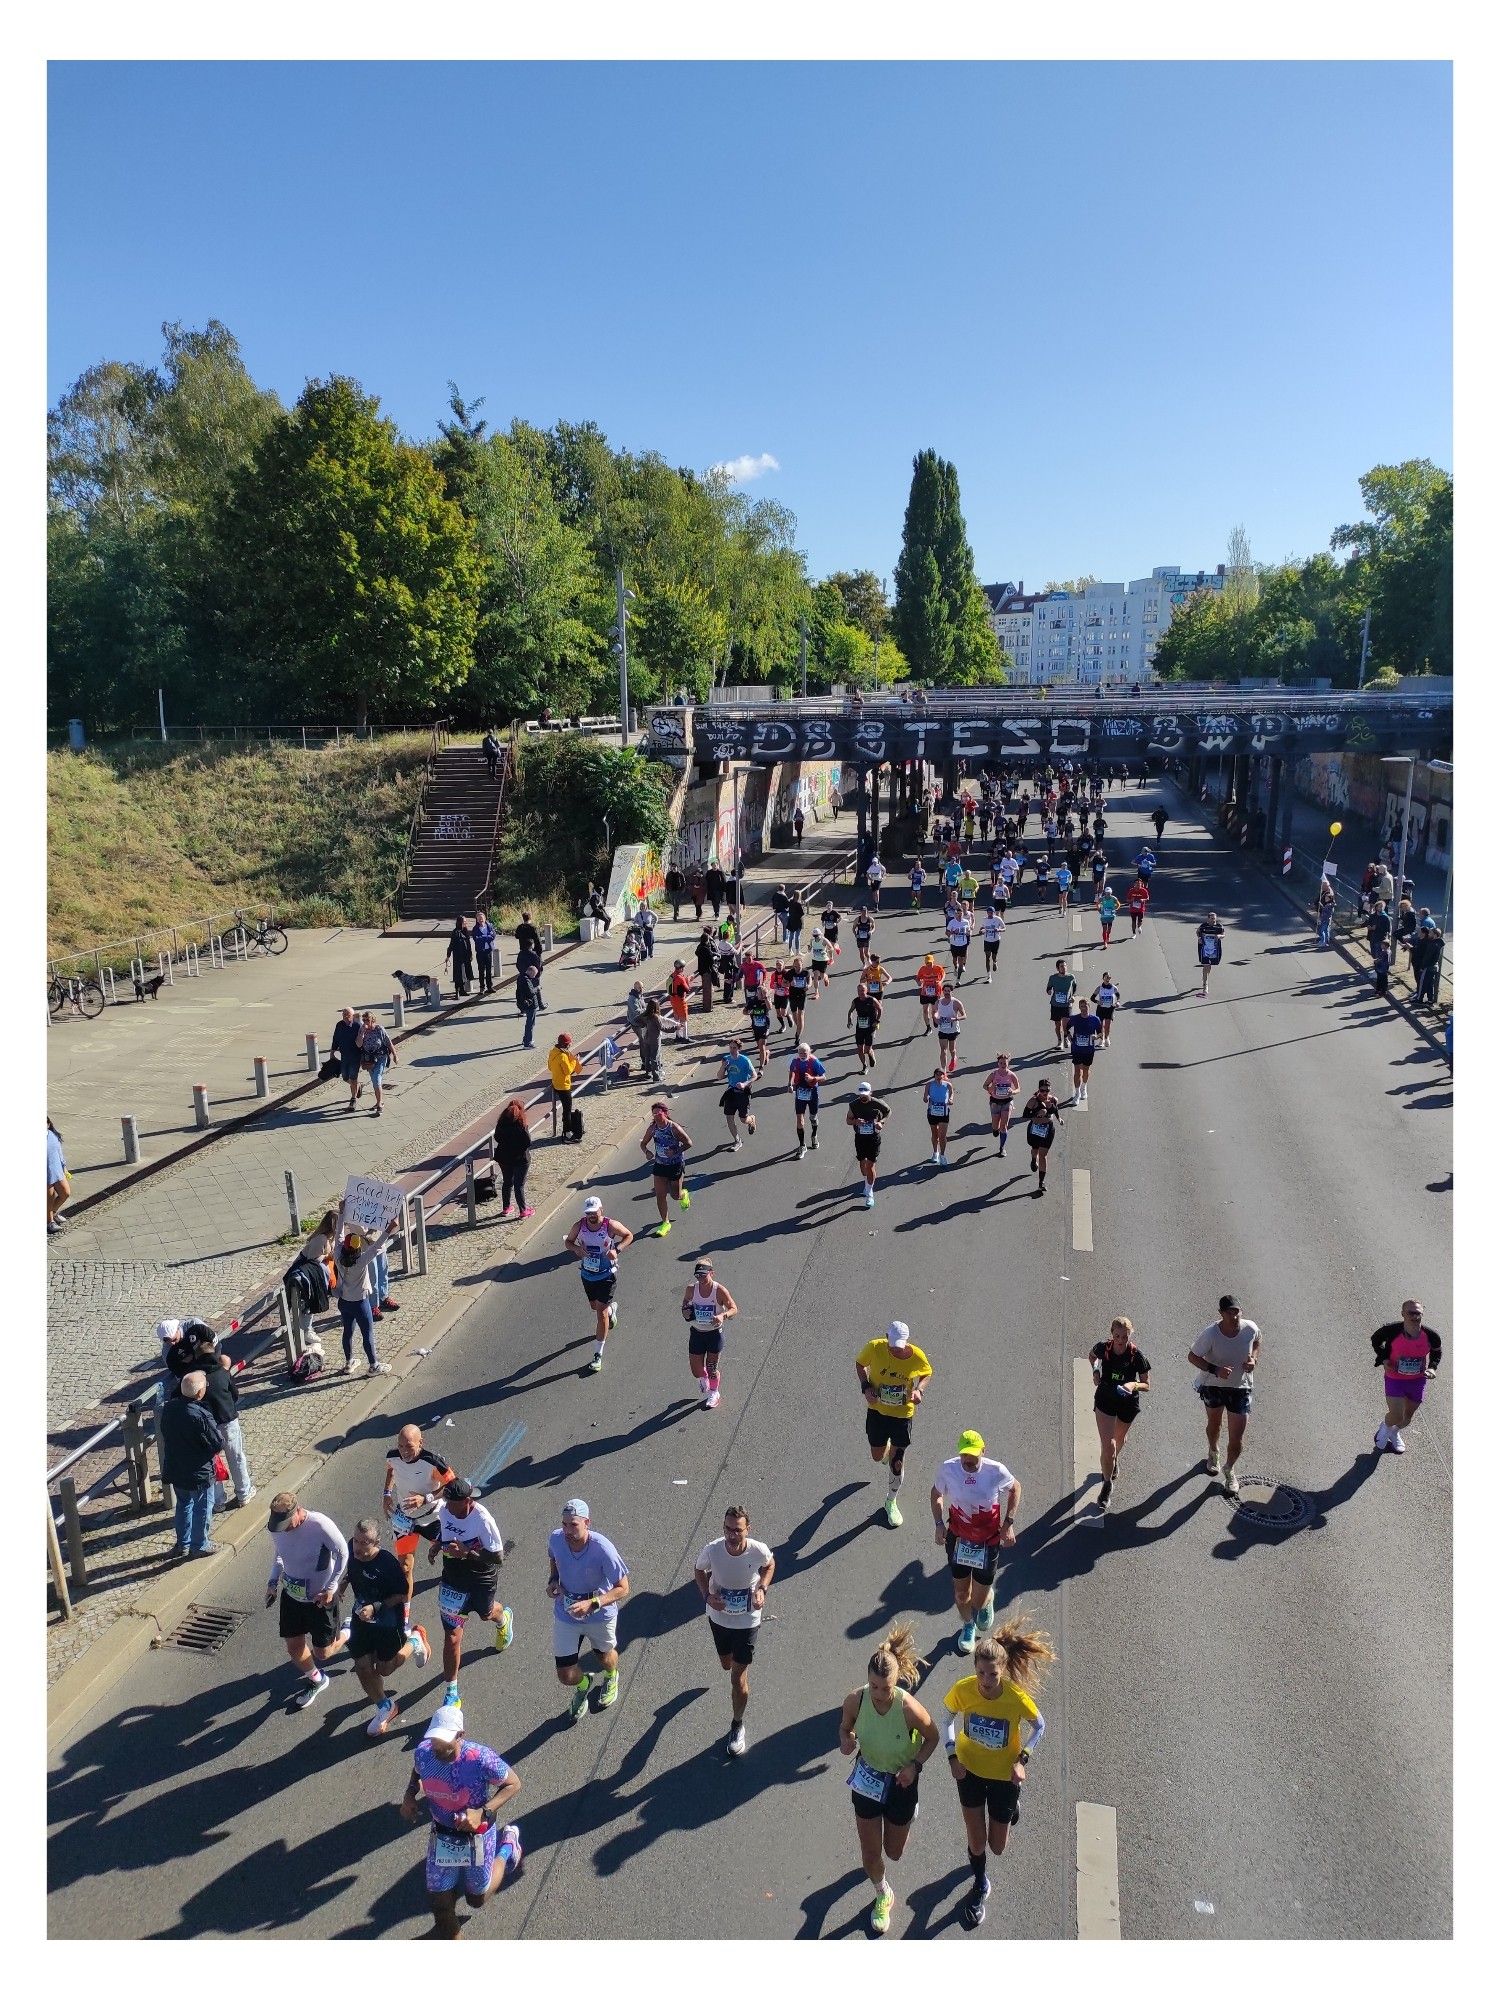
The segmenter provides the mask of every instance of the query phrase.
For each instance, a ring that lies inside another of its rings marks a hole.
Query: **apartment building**
[[[1198,590],[1224,588],[1224,565],[1213,571],[1183,572],[1178,565],[1163,565],[1129,584],[1095,582],[1081,592],[1025,593],[1024,584],[985,585],[991,625],[1015,664],[1013,682],[1088,685],[1144,682],[1151,679],[1156,648],[1177,610]]]

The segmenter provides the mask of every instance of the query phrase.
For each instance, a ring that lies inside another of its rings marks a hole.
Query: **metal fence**
[[[175,924],[152,927],[129,938],[107,942],[85,951],[47,961],[48,980],[90,975],[102,981],[106,972],[123,977],[137,965],[166,973],[173,984],[179,971],[190,977],[218,962],[216,943],[223,935],[241,925],[253,930],[259,922],[276,923],[276,914],[273,906],[250,906],[184,919]]]
[[[348,723],[248,723],[228,725],[169,725],[165,731],[156,725],[102,732],[88,740],[104,744],[156,742],[171,747],[189,747],[196,743],[265,744],[307,749],[339,747],[346,743],[394,737],[426,737],[450,730],[449,721],[415,722],[352,725]],[[70,735],[67,725],[47,728],[48,743],[66,744]]]

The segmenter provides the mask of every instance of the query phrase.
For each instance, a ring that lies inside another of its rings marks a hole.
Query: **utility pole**
[[[807,670],[807,649],[808,631],[806,617],[799,618],[800,662],[800,687],[802,700],[806,700],[808,695]]]
[[[1364,681],[1369,651],[1369,638],[1371,613],[1368,606],[1362,619],[1362,638],[1357,687],[1362,688]]]
[[[626,601],[628,596],[622,566],[616,566],[617,620],[616,632],[619,658],[619,689],[621,740],[622,748],[629,748],[629,711],[627,621]]]
[[[163,744],[167,742],[167,730],[165,722],[164,703],[164,690],[159,686],[158,693],[160,737]]]

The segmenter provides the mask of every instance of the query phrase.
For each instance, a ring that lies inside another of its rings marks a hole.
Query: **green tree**
[[[826,580],[841,601],[844,619],[861,628],[872,641],[883,637],[889,626],[889,608],[886,603],[884,581],[872,571],[867,569],[855,572],[837,571]]]
[[[1371,666],[1390,666],[1400,673],[1432,672],[1450,676],[1453,669],[1452,600],[1453,493],[1451,476],[1428,459],[1374,467],[1359,480],[1367,518],[1335,529],[1330,547],[1347,552],[1346,591],[1351,602],[1371,611]]]
[[[274,686],[288,713],[351,713],[359,724],[375,713],[427,711],[468,677],[483,573],[468,520],[444,492],[442,477],[424,452],[402,443],[372,397],[347,377],[310,382],[292,411],[272,425],[223,509],[220,547],[237,639],[245,660]]]
[[[1082,595],[1087,587],[1098,582],[1098,578],[1090,573],[1071,579],[1051,580],[1042,587],[1044,596],[1059,591],[1074,595]]]
[[[890,625],[918,680],[934,685],[975,685],[993,678],[999,670],[998,650],[986,617],[962,511],[956,468],[929,449],[914,457],[912,480],[895,574],[896,595]]]

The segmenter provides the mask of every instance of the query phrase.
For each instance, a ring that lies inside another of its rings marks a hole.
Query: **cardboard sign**
[[[1322,873],[1324,877],[1331,880],[1337,877],[1338,865],[1336,861],[1326,860],[1322,866]]]
[[[361,1176],[349,1176],[344,1197],[343,1227],[347,1230],[357,1230],[369,1237],[381,1231],[400,1211],[404,1191],[396,1185]]]

